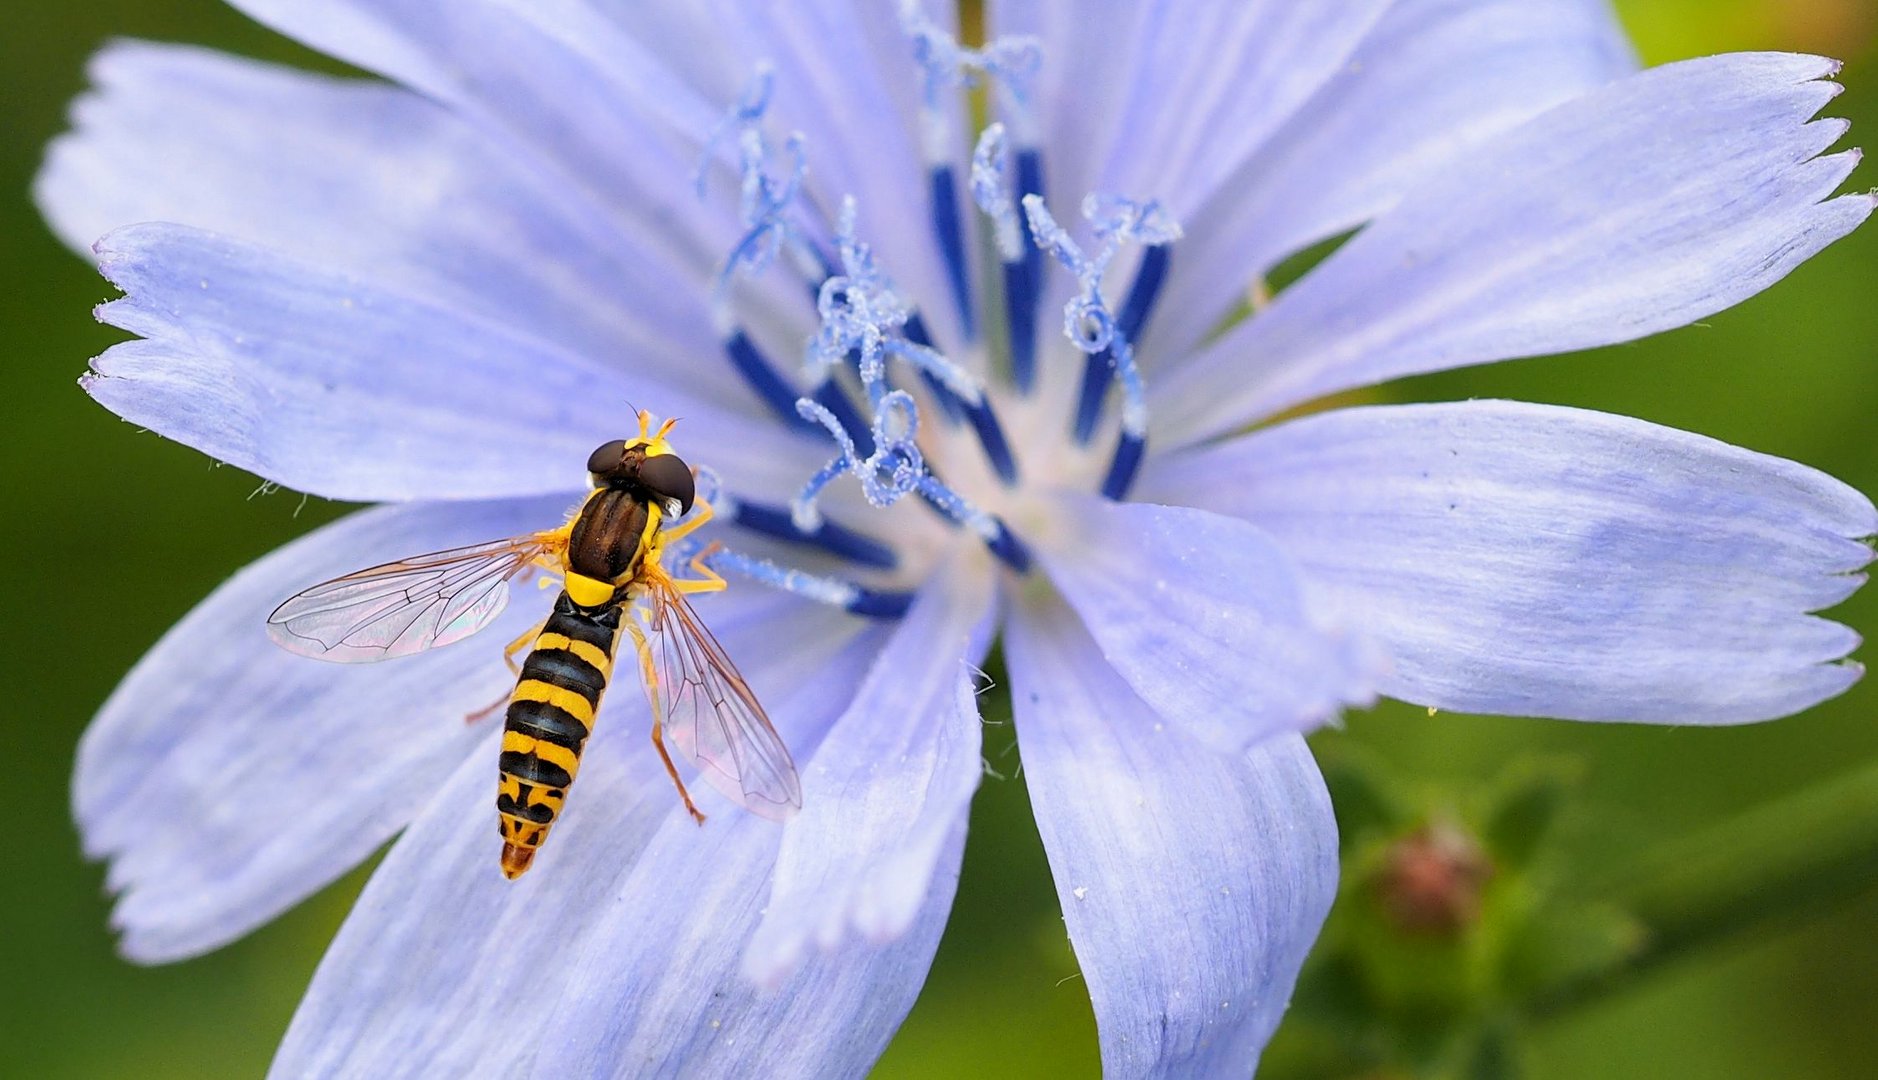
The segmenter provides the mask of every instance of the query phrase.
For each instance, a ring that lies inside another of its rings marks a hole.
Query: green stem
[[[1546,1019],[1602,998],[1670,962],[1753,931],[1762,935],[1850,900],[1878,885],[1878,764],[1856,770],[1741,815],[1721,825],[1668,844],[1588,892],[1633,914],[1648,932],[1644,946],[1618,969],[1566,986],[1537,1002],[1530,1015]]]

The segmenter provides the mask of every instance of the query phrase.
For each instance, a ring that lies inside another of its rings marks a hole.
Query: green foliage
[[[1435,1080],[1521,1076],[1520,1049],[1530,1007],[1569,986],[1605,974],[1637,953],[1644,936],[1636,920],[1600,900],[1575,897],[1559,884],[1564,862],[1558,837],[1568,827],[1572,793],[1581,770],[1575,758],[1517,758],[1489,783],[1459,790],[1418,783],[1352,738],[1328,736],[1317,743],[1343,831],[1345,873],[1336,907],[1303,978],[1288,1024],[1268,1054],[1264,1074],[1273,1077],[1391,1076]]]

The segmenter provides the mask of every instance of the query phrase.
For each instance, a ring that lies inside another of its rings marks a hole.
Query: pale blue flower
[[[1241,433],[1293,405],[1409,374],[1621,342],[1698,320],[1768,286],[1871,213],[1870,196],[1833,196],[1857,154],[1825,154],[1845,125],[1812,119],[1834,95],[1831,61],[1792,55],[1721,56],[1638,73],[1602,0],[1357,0],[1334,4],[1044,0],[990,4],[994,47],[956,47],[949,5],[568,0],[236,0],[261,21],[389,81],[325,78],[176,46],[111,46],[37,186],[47,217],[126,293],[100,316],[137,336],[98,357],[86,390],[122,417],[292,489],[382,505],[315,532],[238,574],[180,623],[127,678],[83,741],[74,802],[89,853],[109,860],[126,954],[154,962],[211,950],[277,915],[398,837],[326,957],[278,1055],[279,1075],[860,1075],[878,1055],[917,996],[949,909],[981,761],[976,667],[1001,631],[1026,777],[1112,1075],[1245,1075],[1273,1030],[1335,890],[1335,823],[1300,734],[1382,694],[1447,710],[1716,725],[1781,717],[1841,692],[1859,676],[1853,631],[1812,615],[1857,589],[1878,519],[1867,499],[1808,468],[1623,417],[1498,401],[1338,409]],[[660,774],[637,693],[615,689],[562,824],[529,877],[509,884],[496,869],[493,723],[464,724],[507,680],[494,651],[540,608],[525,598],[476,642],[367,668],[317,664],[272,648],[262,618],[292,588],[381,560],[551,525],[577,495],[586,453],[629,427],[628,402],[681,418],[676,445],[720,479],[734,589],[699,606],[766,703],[802,766],[804,811],[784,828],[713,801],[697,829]],[[1252,285],[1292,252],[1361,229],[1309,275],[1222,331]],[[997,129],[970,131],[965,85],[986,88]]]

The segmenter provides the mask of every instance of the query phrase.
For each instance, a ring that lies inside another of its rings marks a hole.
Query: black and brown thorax
[[[659,439],[605,443],[590,456],[588,470],[595,488],[577,514],[567,541],[565,587],[578,605],[597,609],[621,600],[648,556],[654,553],[661,521],[689,512],[696,491],[690,468]]]

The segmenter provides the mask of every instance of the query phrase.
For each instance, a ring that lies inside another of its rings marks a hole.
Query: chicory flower
[[[1857,159],[1819,112],[1836,92],[1830,60],[1775,54],[1720,56],[1638,73],[1603,0],[1354,0],[1348,4],[992,2],[985,48],[957,45],[950,4],[623,4],[594,0],[235,0],[254,17],[385,80],[320,77],[179,46],[110,46],[37,185],[48,219],[126,294],[99,314],[137,337],[98,357],[84,387],[117,415],[286,487],[379,506],[312,533],[237,574],[173,629],[123,682],[83,741],[74,802],[89,854],[109,860],[126,954],[149,962],[192,956],[245,934],[395,840],[320,968],[275,1062],[279,1075],[861,1075],[917,996],[947,915],[980,769],[977,668],[1001,631],[1026,777],[1112,1075],[1244,1074],[1256,1064],[1335,891],[1337,839],[1326,792],[1300,735],[1382,695],[1445,709],[1592,720],[1724,725],[1792,714],[1849,687],[1856,634],[1816,615],[1858,587],[1878,518],[1867,499],[1809,468],[1624,417],[1502,401],[1345,408],[1253,427],[1323,396],[1428,371],[1611,344],[1687,324],[1759,292],[1869,215],[1871,196],[1833,196]],[[523,598],[475,642],[368,668],[319,665],[272,648],[262,619],[292,588],[390,558],[552,526],[577,497],[587,451],[631,428],[630,402],[684,418],[672,438],[714,478],[730,592],[698,603],[802,763],[804,811],[782,829],[717,801],[694,827],[644,742],[644,702],[615,690],[553,844],[516,884],[495,869],[493,724],[464,722],[507,678],[494,650],[539,613]],[[1286,256],[1354,231],[1354,237],[1276,298],[1247,295]],[[984,87],[996,126],[968,130],[972,87]]]

